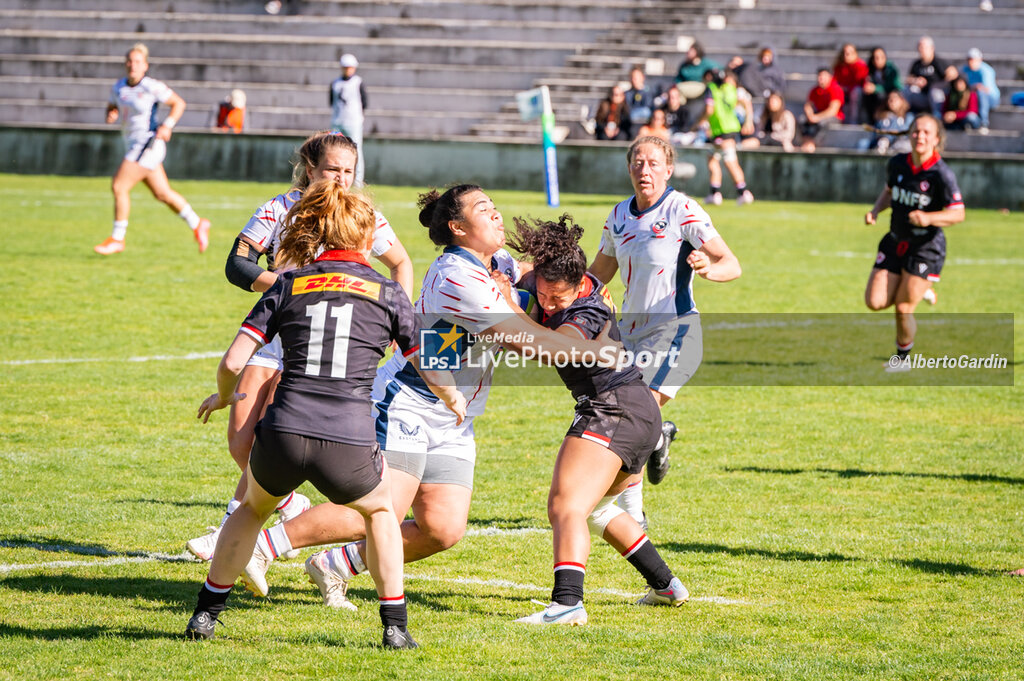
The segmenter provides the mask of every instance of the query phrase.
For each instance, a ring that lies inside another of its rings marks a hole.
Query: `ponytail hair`
[[[482,191],[481,187],[475,184],[458,184],[449,186],[442,195],[436,188],[419,195],[417,204],[420,209],[419,220],[422,225],[428,228],[428,236],[434,244],[440,247],[453,245],[454,237],[449,226],[449,221],[461,221],[463,208],[462,200],[465,195],[473,191]]]
[[[369,199],[359,193],[347,191],[336,181],[329,179],[316,182],[308,187],[282,220],[284,227],[279,252],[280,262],[299,266],[311,263],[323,250],[343,250],[360,251],[369,249],[376,221],[375,210]]]

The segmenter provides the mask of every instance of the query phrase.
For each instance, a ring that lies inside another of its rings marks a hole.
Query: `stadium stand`
[[[996,71],[1004,102],[991,113],[991,134],[961,133],[951,136],[950,150],[1024,154],[1024,109],[1008,105],[1011,95],[1024,90],[1024,1],[997,0],[994,12],[982,12],[972,0],[910,0],[898,7],[875,0],[852,0],[838,5],[819,0],[742,0],[719,3],[661,0],[303,0],[291,3],[291,12],[271,17],[260,0],[0,0],[0,123],[67,126],[100,126],[108,87],[123,74],[123,53],[134,41],[145,41],[151,48],[152,75],[167,82],[189,102],[181,129],[203,129],[226,89],[240,88],[248,92],[248,132],[303,133],[328,125],[327,86],[337,74],[337,58],[344,52],[356,53],[369,88],[368,137],[457,138],[521,141],[539,137],[539,124],[519,121],[513,93],[542,84],[550,87],[556,116],[576,136],[586,136],[578,122],[583,109],[593,106],[614,82],[627,79],[632,64],[644,65],[652,81],[670,81],[688,41],[698,37],[714,60],[724,63],[736,53],[753,60],[760,45],[772,45],[787,76],[787,103],[795,110],[804,99],[819,65],[830,64],[841,42],[852,41],[863,51],[881,44],[904,74],[914,57],[917,36],[933,35],[940,56],[959,65],[969,47],[980,46]],[[823,147],[854,148],[863,131],[848,125],[829,130]]]

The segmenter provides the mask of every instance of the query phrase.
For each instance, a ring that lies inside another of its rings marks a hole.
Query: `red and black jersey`
[[[359,445],[375,443],[374,421],[371,415],[371,389],[379,361],[393,339],[406,356],[417,350],[420,327],[407,296],[399,285],[377,274],[360,254],[348,251],[327,251],[313,263],[280,275],[276,283],[263,295],[243,324],[241,331],[264,343],[279,334],[283,348],[283,375],[262,422],[267,428],[327,440]]]
[[[614,306],[606,287],[588,272],[585,276],[583,289],[576,300],[566,308],[550,316],[542,311],[540,323],[547,328],[556,329],[568,325],[576,329],[583,339],[595,339],[609,320],[612,324],[609,335],[612,340],[620,341],[620,333],[615,317]],[[556,366],[559,376],[576,399],[585,396],[592,397],[621,386],[636,382],[643,384],[641,372],[633,364],[618,371],[604,367],[576,365]],[[517,286],[526,290],[536,297],[536,281],[532,272],[524,276]]]
[[[891,207],[892,211],[890,230],[898,240],[906,240],[914,244],[930,240],[939,227],[915,227],[909,221],[909,214],[913,211],[937,212],[950,207],[963,206],[963,201],[954,173],[936,153],[920,167],[914,167],[911,154],[900,154],[890,159],[887,166],[887,185],[892,193]]]

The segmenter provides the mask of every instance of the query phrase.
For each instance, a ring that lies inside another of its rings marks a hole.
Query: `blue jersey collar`
[[[492,256],[491,261],[492,267],[489,269],[475,256],[463,247],[452,245],[443,248],[443,253],[448,254],[452,254],[463,258],[473,264],[487,271],[491,269],[497,269],[497,263],[494,257]]]
[[[645,211],[642,212],[638,210],[635,194],[630,201],[629,206],[629,211],[633,216],[638,218],[643,216],[644,214],[652,211],[659,207],[664,200],[674,191],[673,187],[669,186],[658,200],[658,201]]]

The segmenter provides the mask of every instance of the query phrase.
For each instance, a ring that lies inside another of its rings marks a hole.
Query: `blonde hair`
[[[129,58],[130,54],[133,52],[139,52],[143,56],[144,60],[148,63],[149,59],[149,49],[144,43],[138,42],[133,45],[125,54],[125,59]]]
[[[280,261],[299,266],[310,263],[324,250],[344,250],[361,251],[370,248],[376,221],[374,206],[368,198],[360,194],[347,191],[332,178],[313,183],[304,191],[302,196],[291,208],[281,222],[285,225],[279,251]]]
[[[661,149],[665,155],[666,163],[670,168],[674,168],[675,162],[675,156],[674,147],[667,141],[660,137],[650,136],[642,136],[634,140],[627,152],[627,160],[628,164],[632,164],[637,149],[642,145],[649,144],[657,147]]]

